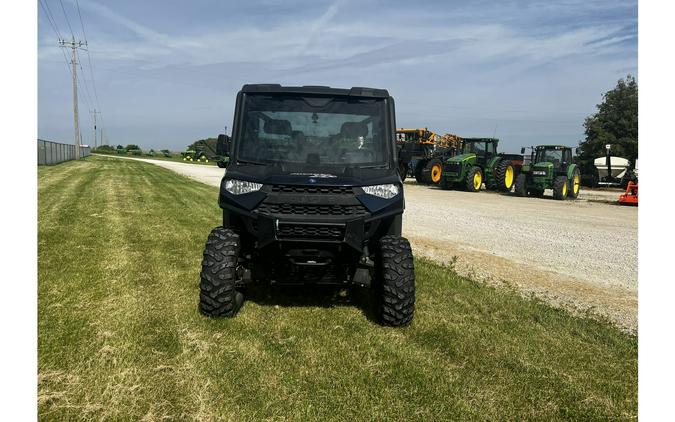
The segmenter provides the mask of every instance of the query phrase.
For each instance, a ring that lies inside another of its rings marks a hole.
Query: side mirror
[[[576,147],[575,149],[575,153],[576,155],[580,155],[581,154],[581,150],[580,147]]]
[[[216,154],[220,156],[229,156],[230,150],[230,137],[226,135],[222,134],[219,134],[217,141],[216,148]]]
[[[522,147],[521,150],[521,154],[525,154],[525,147]]]

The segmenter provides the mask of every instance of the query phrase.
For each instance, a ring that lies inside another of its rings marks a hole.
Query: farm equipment
[[[618,202],[622,205],[633,205],[638,206],[638,185],[637,181],[632,181],[632,180],[628,182],[625,194],[620,195]]]
[[[225,136],[219,136],[217,150],[230,157],[220,188],[219,204],[222,209],[222,226],[213,229],[205,246],[200,277],[200,311],[209,316],[235,317],[244,300],[242,289],[250,283],[362,286],[372,288],[376,315],[384,325],[401,326],[409,324],[413,319],[415,298],[415,278],[413,257],[409,242],[401,236],[404,194],[396,158],[394,100],[386,90],[366,88],[337,89],[317,86],[292,87],[271,84],[267,85],[244,85],[236,99],[234,124],[231,141]]]
[[[443,163],[446,159],[454,155],[460,139],[457,135],[447,133],[442,136],[426,129],[397,129],[397,144],[399,148],[399,162],[400,170],[403,180],[410,172],[418,183],[440,183]]]
[[[180,155],[184,156],[183,157],[183,161],[196,162],[203,162],[208,163],[209,161],[203,149],[196,148],[194,149],[189,149]]]
[[[422,129],[405,129],[401,128],[395,132],[396,134],[399,162],[398,164],[401,177],[403,180],[409,175],[413,175],[420,184],[424,182],[421,173],[425,163],[430,159],[434,149],[434,139],[437,135],[426,128]]]
[[[510,191],[519,168],[523,160],[523,155],[497,153],[498,139],[494,138],[461,138],[461,144],[456,156],[444,160],[440,184],[443,189],[462,188],[471,192],[478,192],[484,182],[487,189],[506,191]]]
[[[191,161],[204,162],[215,161],[219,167],[223,168],[225,167],[225,163],[228,159],[223,153],[218,151],[218,145],[226,145],[229,138],[227,135],[219,135],[219,139],[224,136],[227,139],[219,141],[215,138],[203,139],[195,142],[190,147],[183,155],[183,161]]]
[[[516,178],[515,185],[515,194],[519,196],[531,196],[542,197],[545,189],[552,189],[554,199],[563,200],[567,198],[576,199],[579,193],[580,183],[580,171],[576,164],[572,163],[572,151],[570,147],[559,145],[540,145],[532,148],[529,164],[523,166],[520,173]],[[525,154],[525,148],[521,148],[521,153]]]

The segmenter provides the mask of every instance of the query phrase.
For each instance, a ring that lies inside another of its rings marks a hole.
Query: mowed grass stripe
[[[198,280],[203,245],[210,229],[220,223],[217,190],[148,163],[92,156],[88,159],[39,169],[39,411],[41,419],[186,420],[301,420],[596,419],[634,419],[637,414],[637,339],[594,319],[578,318],[508,290],[485,287],[425,260],[417,260],[418,304],[414,324],[401,330],[381,327],[371,320],[368,291],[354,290],[349,300],[341,299],[333,289],[291,288],[251,288],[242,312],[234,319],[208,319],[197,312]]]

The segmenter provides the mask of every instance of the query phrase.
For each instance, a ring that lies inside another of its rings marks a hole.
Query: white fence
[[[59,143],[38,139],[38,165],[51,165],[75,159],[76,153],[75,145]],[[80,146],[80,158],[90,155],[90,147],[86,146]]]

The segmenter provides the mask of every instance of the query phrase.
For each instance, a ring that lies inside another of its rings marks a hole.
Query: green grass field
[[[624,420],[637,418],[637,339],[599,321],[579,318],[508,290],[483,286],[425,260],[416,260],[418,291],[414,324],[402,329],[380,327],[371,319],[367,292],[355,291],[347,301],[329,290],[255,288],[235,319],[209,319],[197,312],[198,284],[202,247],[211,228],[219,224],[217,189],[192,181],[151,164],[101,157],[38,168],[39,229],[38,250],[38,374],[38,408],[40,420],[376,420]]]
[[[166,161],[184,162],[199,165],[207,165],[216,166],[217,164],[216,160],[211,160],[207,163],[202,161],[200,162],[195,162],[184,160],[180,153],[176,152],[173,152],[170,157],[165,157],[160,151],[153,156],[143,155],[138,156],[130,154],[123,155],[124,157],[141,158]],[[119,157],[120,155],[113,153],[94,152],[94,154],[103,155],[114,157]]]

